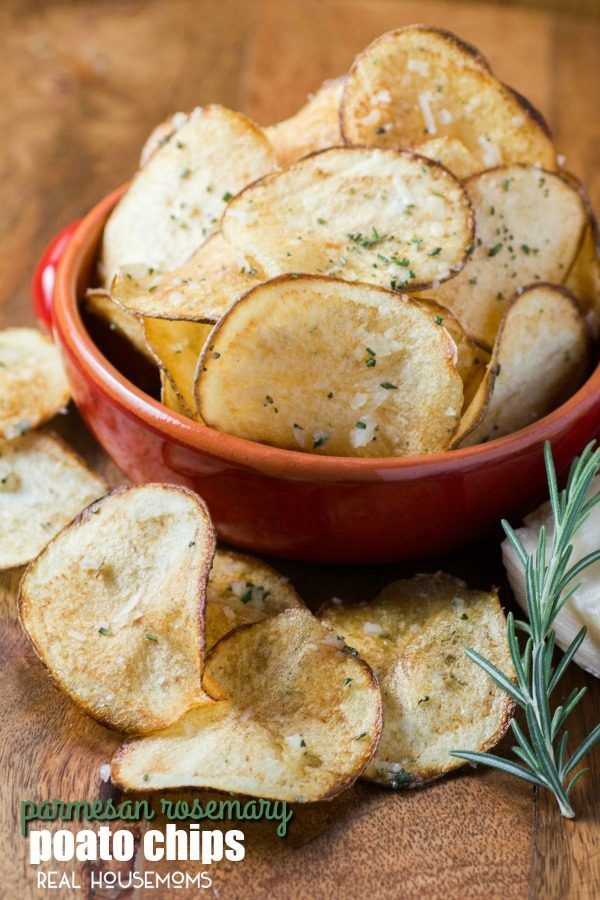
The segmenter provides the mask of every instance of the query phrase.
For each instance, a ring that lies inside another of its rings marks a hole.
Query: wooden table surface
[[[499,75],[529,97],[546,115],[569,167],[586,182],[597,209],[600,205],[600,120],[597,103],[599,20],[556,12],[435,0],[142,0],[67,2],[3,0],[0,11],[0,325],[32,323],[27,287],[36,258],[53,233],[130,175],[149,128],[173,111],[217,100],[267,123],[291,114],[322,79],[346,72],[354,54],[376,35],[399,25],[418,21],[448,27],[481,48]],[[361,784],[332,802],[297,809],[288,838],[280,841],[270,824],[249,824],[246,829],[247,860],[213,867],[214,896],[221,898],[465,898],[591,898],[600,896],[600,754],[597,749],[574,793],[577,821],[562,821],[550,797],[508,777],[491,771],[467,771],[419,791],[393,794]],[[14,600],[20,572],[12,572],[0,579],[2,673],[0,677],[1,769],[0,898],[54,896],[36,889],[16,820],[20,799],[53,797],[91,799],[101,792],[99,769],[119,743],[116,736],[85,717],[52,687],[18,627]],[[383,584],[412,566],[357,570],[281,564],[312,606],[334,594],[350,597],[371,596]],[[497,538],[436,564],[483,586],[502,581]],[[564,685],[587,684],[588,694],[572,722],[572,739],[579,740],[599,716],[600,684],[575,668]],[[72,412],[60,422],[61,431],[115,483],[120,479]],[[57,891],[59,897],[140,896],[86,891]],[[181,897],[186,892],[162,890],[142,896]]]

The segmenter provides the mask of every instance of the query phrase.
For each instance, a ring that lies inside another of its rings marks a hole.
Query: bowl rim
[[[345,457],[321,455],[279,448],[231,435],[185,417],[169,409],[134,385],[107,360],[88,333],[80,313],[77,287],[82,263],[97,244],[107,217],[129,185],[125,184],[114,190],[97,203],[77,225],[57,266],[53,300],[53,330],[97,386],[132,417],[141,419],[151,428],[182,444],[221,459],[282,477],[340,481],[379,480],[392,470],[395,477],[433,476],[443,473],[463,472],[467,468],[493,464],[510,456],[541,445],[564,431],[600,402],[600,362],[576,393],[551,413],[525,428],[489,442],[464,448],[414,456],[384,457]]]

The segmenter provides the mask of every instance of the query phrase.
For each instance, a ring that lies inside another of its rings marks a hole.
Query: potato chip
[[[489,352],[468,336],[454,315],[446,308],[434,301],[423,297],[419,297],[419,304],[428,310],[437,325],[445,328],[457,347],[456,368],[463,382],[463,410],[469,405],[483,379],[490,356]]]
[[[214,551],[215,535],[205,505],[195,493],[174,485],[152,484],[118,489],[87,508],[50,543],[24,574],[19,597],[21,619],[38,655],[57,684],[90,715],[105,724],[127,733],[143,733],[168,726],[202,696],[201,685],[204,651],[203,631],[206,584]]]
[[[278,162],[282,167],[286,167],[307,154],[318,150],[343,144],[340,128],[339,107],[345,79],[342,77],[325,81],[314,95],[310,95],[305,105],[292,117],[267,127],[264,130],[274,149]]]
[[[143,147],[140,156],[140,168],[144,167],[154,152],[168,142],[179,128],[186,123],[189,117],[187,113],[183,112],[176,112],[160,123],[152,130]]]
[[[588,318],[593,335],[598,337],[600,330],[600,244],[597,222],[585,192],[582,198],[587,212],[587,220],[580,246],[566,281],[566,286],[576,296],[582,310]]]
[[[281,800],[301,802],[329,799],[349,787],[368,764],[378,743],[381,726],[381,696],[371,669],[359,658],[343,651],[345,646],[327,626],[315,619],[308,610],[288,609],[277,616],[229,633],[208,656],[205,675],[206,689],[227,698],[189,711],[177,724],[169,729],[123,746],[112,763],[113,780],[127,790],[161,789],[185,786],[204,787]]]
[[[452,749],[487,750],[498,742],[508,727],[514,705],[506,693],[495,685],[486,673],[466,656],[466,647],[476,650],[505,672],[513,672],[506,635],[506,624],[496,592],[469,590],[462,581],[442,573],[393,582],[373,602],[354,605],[326,604],[318,614],[370,663],[378,678],[382,693],[384,722],[381,740],[375,756],[362,776],[391,788],[416,787],[441,776],[466,763],[448,755]]]
[[[480,410],[479,415],[467,412],[467,423],[461,423],[455,444],[465,446],[481,443],[517,431],[547,414],[571,396],[584,380],[589,364],[588,338],[585,323],[574,297],[562,286],[543,284],[528,286],[509,306],[501,326],[487,372],[474,402]],[[481,408],[481,395],[485,396],[485,402]]]
[[[224,550],[216,550],[207,590],[205,642],[209,649],[226,634],[238,626],[253,623],[277,614],[287,608],[305,606],[289,581],[264,562],[252,557]]]
[[[334,276],[349,281],[362,281],[400,290],[445,280],[463,267],[474,232],[470,203],[460,183],[442,166],[409,153],[386,150],[347,147],[325,150],[304,158],[285,171],[269,175],[239,193],[229,204],[221,221],[224,238],[259,262],[270,276],[291,272]]]
[[[433,138],[415,147],[415,152],[443,165],[459,179],[463,180],[481,171],[482,167],[480,161],[470,153],[462,142],[456,138],[442,137],[440,138]]]
[[[178,414],[189,418],[193,418],[192,410],[187,407],[177,392],[165,371],[161,368],[160,372],[161,392],[160,398],[162,404]]]
[[[264,279],[265,275],[257,263],[227,243],[218,232],[207,239],[184,265],[169,274],[148,276],[147,271],[138,267],[121,271],[113,281],[111,288],[111,294],[124,310],[143,315],[168,319],[189,319],[206,322],[216,322],[237,298]]]
[[[547,127],[541,115],[524,99],[494,77],[487,62],[478,51],[449,32],[439,29],[416,25],[392,31],[376,39],[356,57],[347,79],[340,107],[343,135],[348,143],[373,146],[413,148],[424,142],[424,134],[430,138],[458,138],[478,161],[478,171],[509,163],[538,164],[553,171],[556,167],[555,153]]]
[[[136,176],[107,221],[103,237],[101,271],[108,285],[122,267],[141,265],[161,271],[169,271],[183,264],[200,243],[218,229],[220,217],[230,197],[246,185],[273,169],[276,164],[272,149],[262,130],[243,115],[216,105],[195,109],[177,132],[177,136],[156,150]]]
[[[106,486],[102,479],[94,474],[74,452],[53,435],[36,432],[6,443],[0,443],[0,571],[23,565],[34,559],[47,543],[83,508],[106,492]]]
[[[467,332],[491,348],[507,304],[517,289],[538,280],[559,283],[565,280],[578,249],[586,219],[584,206],[577,191],[560,176],[531,167],[511,166],[486,172],[468,181],[466,186],[475,208],[477,238],[469,261],[462,271],[449,283],[427,292],[453,312]]]
[[[59,350],[51,340],[33,328],[14,327],[0,331],[0,439],[11,440],[25,433],[53,416],[69,403],[70,392]]]
[[[192,413],[195,408],[194,389],[195,371],[201,351],[212,329],[211,325],[191,321],[144,318],[143,324],[146,340],[160,366],[164,368],[176,392],[183,402],[185,408]]]
[[[154,360],[153,355],[147,345],[142,324],[139,318],[126,310],[113,300],[108,292],[104,289],[88,289],[83,300],[83,306],[89,313],[100,319],[132,344],[136,350],[148,358]]]
[[[255,288],[236,303],[215,328],[201,358],[196,386],[197,409],[206,423],[225,432],[287,449],[347,456],[391,456],[422,453],[447,448],[458,422],[463,400],[462,382],[454,363],[456,348],[446,333],[420,305],[384,289],[311,276],[285,276]]]

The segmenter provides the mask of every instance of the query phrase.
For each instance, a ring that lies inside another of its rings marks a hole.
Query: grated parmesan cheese
[[[383,633],[383,629],[378,623],[365,622],[362,629],[365,634],[378,635]]]
[[[412,72],[416,72],[422,76],[426,78],[429,74],[429,64],[425,61],[417,59],[410,57],[407,62],[407,69]]]
[[[419,94],[419,102],[426,129],[429,134],[437,134],[437,128],[433,114],[430,107],[430,103],[432,96],[429,91],[424,91]]]
[[[289,745],[292,750],[298,751],[302,749],[302,737],[299,733],[295,733],[284,737],[285,742]]]
[[[85,635],[78,631],[74,630],[70,630],[66,633],[74,639],[80,641],[84,641],[86,640]]]
[[[501,153],[497,145],[492,142],[488,137],[479,135],[478,142],[482,148],[482,159],[485,166],[491,168],[501,165],[502,161]]]

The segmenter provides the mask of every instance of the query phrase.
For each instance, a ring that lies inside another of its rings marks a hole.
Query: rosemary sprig
[[[512,747],[516,762],[493,754],[460,750],[452,751],[450,755],[475,763],[481,763],[502,770],[553,792],[563,816],[573,818],[574,812],[569,800],[574,784],[588,770],[582,769],[572,776],[571,772],[600,739],[600,722],[567,759],[568,731],[564,729],[567,718],[585,694],[585,687],[573,690],[562,704],[550,711],[550,698],[584,639],[587,630],[583,627],[570,644],[557,666],[553,668],[555,641],[554,623],[560,611],[580,585],[574,581],[581,572],[600,558],[600,549],[590,553],[569,567],[575,535],[587,519],[593,506],[600,501],[600,491],[589,497],[593,479],[600,470],[600,450],[592,441],[572,464],[566,488],[559,492],[550,444],[545,444],[544,453],[554,525],[553,536],[549,547],[545,527],[541,527],[536,550],[528,554],[516,533],[506,521],[501,522],[525,572],[527,610],[529,622],[518,620],[509,612],[507,619],[508,642],[516,677],[516,684],[489,661],[471,649],[466,650],[467,655],[488,673],[495,683],[508,693],[525,712],[526,733],[513,718],[511,726],[517,745]],[[517,637],[518,630],[528,636],[522,652]]]

